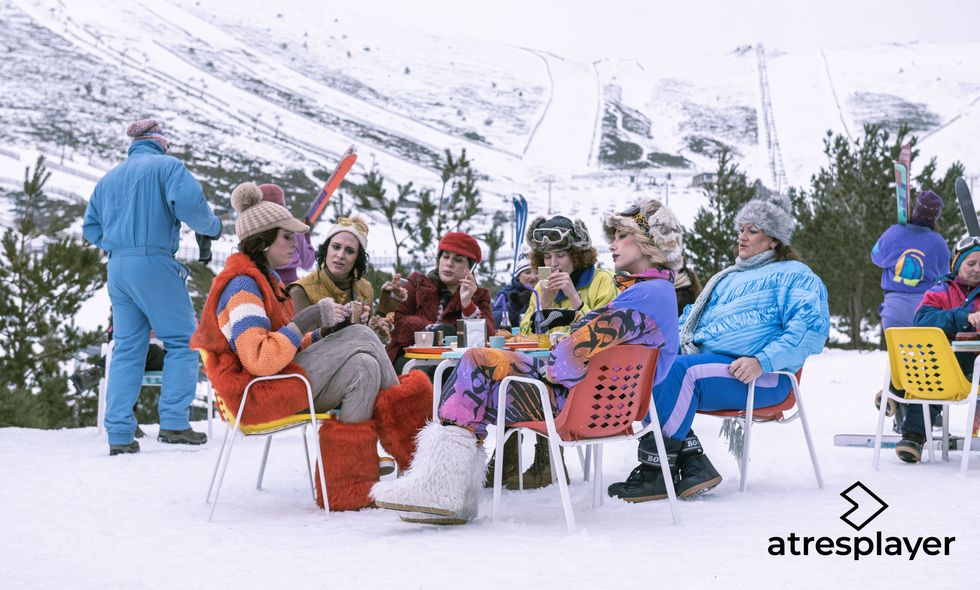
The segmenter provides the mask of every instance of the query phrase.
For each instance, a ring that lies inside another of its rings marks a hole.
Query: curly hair
[[[366,272],[369,261],[369,256],[365,250],[358,244],[358,253],[351,272],[352,278],[354,281],[361,279]],[[315,255],[318,269],[325,272],[326,257],[329,246],[336,234],[329,239],[323,242],[316,250]]]
[[[278,236],[279,228],[272,228],[270,229],[250,236],[239,242],[238,249],[252,261],[266,278],[274,293],[278,301],[283,302],[290,298],[288,293],[280,289],[277,283],[272,277],[272,270],[266,257],[264,251],[275,242]]]
[[[567,250],[573,263],[573,271],[581,270],[595,264],[597,260],[597,250],[593,247],[586,249],[571,249]],[[531,266],[535,267],[545,266],[544,261],[544,252],[532,248],[530,258],[531,262]]]

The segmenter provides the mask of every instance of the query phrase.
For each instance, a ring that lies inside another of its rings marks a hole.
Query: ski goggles
[[[564,241],[573,230],[570,228],[537,228],[532,231],[532,240],[543,245],[558,244]]]
[[[964,250],[972,246],[980,246],[980,236],[966,236],[958,241],[955,246],[955,250],[959,251]]]
[[[649,232],[650,228],[648,221],[645,215],[642,214],[639,206],[636,205],[618,214],[619,216],[631,218],[638,226],[646,232]]]

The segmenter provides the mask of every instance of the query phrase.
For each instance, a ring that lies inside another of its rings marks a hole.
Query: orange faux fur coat
[[[220,297],[227,283],[237,276],[246,275],[255,280],[261,290],[265,312],[271,323],[271,329],[275,331],[288,324],[293,315],[292,303],[288,299],[284,302],[279,302],[267,278],[261,273],[256,265],[244,254],[236,253],[229,257],[222,272],[213,280],[199,325],[190,342],[191,348],[207,351],[206,372],[218,396],[231,412],[237,413],[246,386],[255,377],[245,369],[218,325],[217,308]],[[244,425],[259,424],[291,415],[308,408],[306,388],[297,378],[259,382],[252,386],[241,420]],[[306,376],[305,371],[292,360],[279,374],[298,373]]]

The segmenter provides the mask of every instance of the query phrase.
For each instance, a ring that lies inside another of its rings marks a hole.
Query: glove
[[[541,326],[538,325],[537,313],[533,314],[533,319],[535,331],[539,333],[543,333],[557,327],[568,326],[572,324],[575,318],[575,311],[569,309],[549,308],[541,309],[542,315]]]
[[[210,263],[212,259],[212,253],[211,249],[212,237],[196,233],[195,236],[199,249],[199,262],[206,264]]]
[[[294,316],[292,323],[295,324],[301,333],[305,334],[322,327],[326,328],[333,327],[336,323],[336,318],[334,309],[337,304],[331,298],[325,298],[314,304],[302,310]]]

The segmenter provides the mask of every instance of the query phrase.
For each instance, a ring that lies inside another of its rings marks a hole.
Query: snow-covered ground
[[[960,453],[951,453],[952,463],[907,465],[885,450],[880,472],[871,471],[871,449],[834,448],[834,433],[873,433],[876,417],[871,395],[879,386],[885,354],[828,351],[806,363],[803,389],[826,484],[823,490],[815,486],[798,422],[783,426],[761,425],[754,432],[748,492],[739,493],[736,463],[716,434],[720,421],[700,416],[694,426],[725,481],[710,494],[680,505],[681,523],[673,526],[666,503],[627,504],[608,500],[599,510],[589,510],[589,486],[582,482],[578,461],[568,456],[579,529],[566,535],[556,489],[505,493],[502,520],[489,521],[490,491],[484,494],[481,520],[463,527],[428,527],[401,523],[395,514],[379,510],[323,515],[310,503],[298,432],[282,435],[274,441],[263,492],[253,488],[263,441],[249,438],[237,442],[214,522],[208,523],[204,495],[221,440],[199,449],[174,449],[155,442],[156,426],[149,426],[141,455],[111,457],[93,429],[50,431],[0,429],[0,566],[4,588],[315,587],[348,588],[613,588],[636,587],[700,588],[717,583],[739,588],[823,588],[946,587],[971,579],[980,545],[980,514],[973,505],[980,488],[980,456],[974,456],[968,479],[958,477]],[[767,550],[774,536],[874,537],[879,530],[885,537],[955,537],[949,556],[867,556],[856,562],[852,556],[770,556]],[[838,494],[860,480],[890,506],[859,533],[839,519],[850,505]],[[604,475],[607,484],[626,475],[636,462],[633,444],[607,445]],[[952,413],[953,432],[962,432],[963,409]]]

